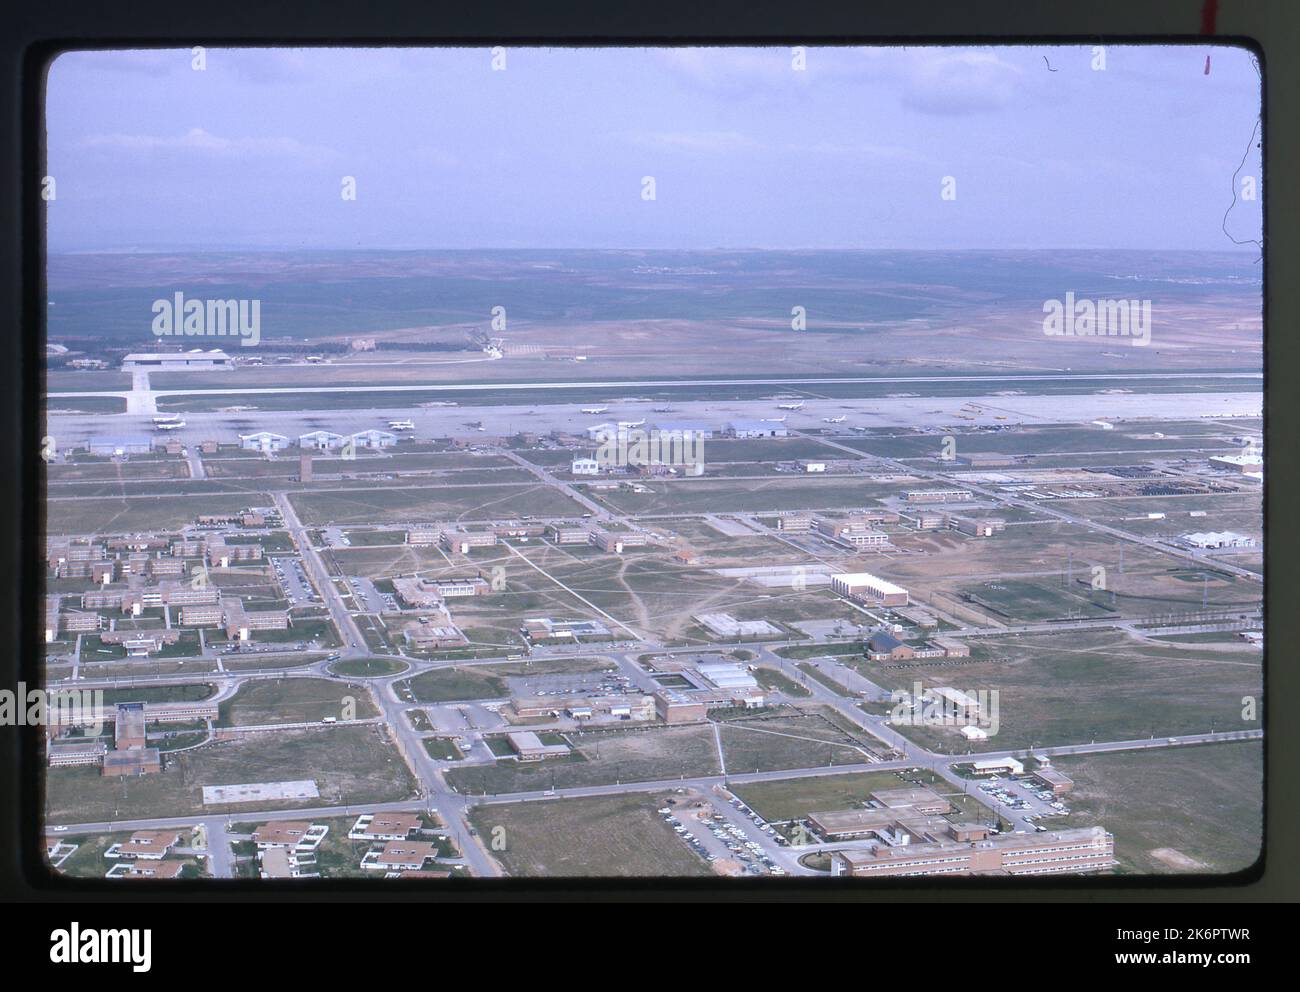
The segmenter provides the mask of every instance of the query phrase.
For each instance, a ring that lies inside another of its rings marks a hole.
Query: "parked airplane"
[[[784,423],[786,420],[788,418],[784,415],[778,418],[763,418],[763,422],[778,423]]]
[[[412,431],[416,428],[412,420],[393,420],[388,422],[388,427],[393,430],[400,431]]]
[[[646,421],[642,419],[635,421],[620,421],[618,425],[620,429],[634,429],[645,425]]]
[[[608,406],[600,406],[598,407],[591,407],[581,408],[581,412],[584,414],[598,415],[608,411]]]
[[[161,421],[155,420],[154,427],[158,430],[172,430],[184,428],[187,423],[183,420],[167,420]]]
[[[797,403],[783,404],[779,404],[777,408],[784,410],[798,411],[802,409],[804,405],[803,400]]]
[[[841,415],[838,417],[831,417],[823,418],[824,423],[835,424],[843,423],[846,419],[846,415]]]

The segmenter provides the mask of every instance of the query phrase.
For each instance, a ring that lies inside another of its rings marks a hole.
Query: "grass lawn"
[[[98,768],[89,766],[48,769],[45,778],[46,818],[52,824],[207,813],[243,815],[265,809],[284,809],[342,803],[353,804],[399,801],[415,796],[415,778],[380,728],[368,725],[285,730],[253,734],[165,757],[163,773],[133,777],[102,777]],[[204,806],[202,786],[309,779],[316,780],[321,798]]]
[[[347,659],[336,662],[330,666],[330,671],[334,674],[349,677],[375,678],[399,674],[408,667],[405,663],[391,659],[379,658],[365,658],[363,659]]]
[[[1259,854],[1262,835],[1263,768],[1261,742],[1247,741],[1057,758],[1052,765],[1075,780],[1074,790],[1064,799],[1072,814],[1055,820],[1070,826],[1102,825],[1113,834],[1120,871],[1127,874],[1230,873],[1249,867]]]
[[[504,680],[475,668],[456,668],[452,667],[423,672],[398,684],[398,691],[408,690],[415,702],[432,703],[465,700],[499,698],[509,695],[508,688]]]
[[[432,759],[450,761],[463,759],[463,755],[453,741],[447,737],[431,736],[422,739],[423,746]]]
[[[636,730],[594,731],[564,735],[573,748],[571,755],[524,763],[505,758],[491,766],[479,765],[453,769],[446,773],[449,783],[465,794],[506,794],[577,786],[648,781],[718,774],[719,769],[712,729],[706,726],[683,726]]]
[[[766,718],[732,720],[721,724],[719,729],[728,772],[734,774],[781,769],[801,768],[835,764],[856,764],[871,760],[871,750],[819,714],[774,716]]]
[[[367,688],[358,684],[347,684],[325,679],[305,677],[263,678],[245,682],[232,697],[220,704],[219,726],[253,726],[271,724],[317,722],[331,716],[343,721],[348,715],[343,712],[346,698],[354,701],[356,709],[351,718],[363,719],[379,715]]]
[[[967,692],[997,690],[999,728],[987,741],[970,744],[952,727],[900,726],[896,729],[924,746],[948,753],[1027,748],[1033,744],[1052,745],[1171,736],[1212,731],[1257,729],[1260,724],[1241,721],[1242,697],[1263,695],[1260,653],[1214,650],[1212,645],[1179,647],[1131,637],[1120,631],[1075,631],[1071,633],[980,638],[972,642],[973,656],[954,664],[901,663],[873,665],[868,677],[886,690],[910,689],[916,680],[928,687],[951,686]]]
[[[754,670],[753,674],[763,688],[793,697],[806,697],[810,695],[810,691],[777,670],[766,666],[757,666]]]
[[[655,812],[660,804],[650,793],[621,796],[478,806],[470,817],[483,842],[512,876],[616,876],[620,877],[707,876],[712,872]]]
[[[216,686],[210,683],[183,684],[113,688],[102,690],[105,705],[113,705],[125,702],[163,703],[200,701],[208,698],[216,692]]]
[[[812,812],[846,809],[860,807],[873,791],[909,786],[913,778],[943,794],[953,793],[953,787],[944,780],[926,770],[902,780],[895,772],[881,771],[774,780],[734,786],[731,790],[765,819],[775,821],[801,818]]]

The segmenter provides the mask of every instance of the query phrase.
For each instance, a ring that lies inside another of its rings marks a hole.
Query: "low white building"
[[[288,447],[290,442],[288,437],[268,431],[261,431],[240,436],[240,447],[247,450],[274,451],[282,450]]]
[[[312,448],[319,450],[329,450],[342,447],[345,442],[344,435],[324,430],[317,430],[300,435],[298,439],[298,446],[303,449]]]
[[[1024,770],[1023,765],[1019,760],[1009,757],[1005,758],[984,759],[973,762],[972,766],[976,774],[1000,774],[1004,773],[1017,775],[1022,774]]]
[[[1252,548],[1256,546],[1256,541],[1253,537],[1229,531],[1222,532],[1196,532],[1182,535],[1181,539],[1192,547],[1204,549],[1233,548]]]
[[[577,475],[581,475],[594,476],[600,474],[600,463],[594,458],[576,458],[572,460],[571,467],[572,474]]]
[[[396,444],[397,438],[394,433],[375,429],[370,429],[350,435],[351,439],[356,447],[371,448],[383,448],[392,446]]]

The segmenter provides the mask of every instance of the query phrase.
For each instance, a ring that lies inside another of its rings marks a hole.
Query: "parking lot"
[[[995,777],[977,787],[985,794],[989,803],[996,805],[1008,820],[1018,820],[1040,832],[1048,830],[1050,825],[1044,825],[1041,821],[1050,817],[1067,815],[1070,811],[1067,805],[1055,797],[1050,790],[1039,785],[1029,776],[1015,776]]]

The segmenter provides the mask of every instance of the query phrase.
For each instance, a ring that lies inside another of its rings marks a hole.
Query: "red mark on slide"
[[[1217,0],[1205,0],[1202,9],[1201,33],[1207,35],[1212,35],[1216,33],[1216,24],[1218,4]]]
[[[1201,12],[1201,33],[1205,35],[1215,35],[1218,4],[1217,0],[1205,0]],[[1203,74],[1209,75],[1211,67],[1210,55],[1207,55]]]

